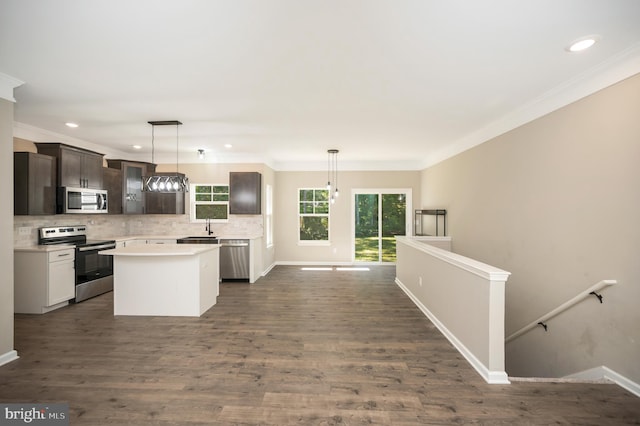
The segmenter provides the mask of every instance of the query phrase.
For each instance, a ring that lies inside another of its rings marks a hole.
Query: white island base
[[[114,256],[114,315],[173,316],[186,316],[199,317],[216,303],[219,292],[219,247],[215,245],[204,245],[165,244],[161,245],[137,245],[103,251],[99,254]]]

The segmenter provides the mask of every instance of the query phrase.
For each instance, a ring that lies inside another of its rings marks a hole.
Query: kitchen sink
[[[177,239],[177,244],[219,244],[219,239],[215,236],[191,236]]]

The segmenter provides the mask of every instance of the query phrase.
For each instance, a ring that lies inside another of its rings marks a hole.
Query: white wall
[[[420,205],[420,171],[407,171],[379,172],[371,171],[351,172],[347,171],[339,173],[339,189],[341,194],[335,204],[331,205],[330,222],[330,234],[331,244],[327,246],[298,246],[298,188],[324,188],[327,180],[326,172],[276,172],[276,190],[274,195],[276,231],[274,237],[276,248],[276,262],[283,263],[351,263],[352,250],[351,203],[350,196],[353,188],[412,188],[414,207]]]
[[[13,246],[10,237],[13,227],[13,185],[0,185],[0,199],[4,201],[0,210],[0,225],[3,244],[0,244],[0,270],[2,274],[0,281],[0,364],[9,361],[15,356],[14,349],[14,312],[13,279],[14,275],[13,254]],[[12,141],[13,117],[13,103],[0,97],[0,174],[2,182],[13,182],[13,145]]]
[[[640,74],[630,78],[425,170],[422,176],[422,198],[427,205],[448,209],[448,225],[455,252],[512,272],[506,290],[506,336],[603,279],[615,279],[620,283],[603,291],[605,303],[599,304],[595,298],[586,300],[575,312],[584,312],[565,333],[557,318],[549,322],[549,332],[533,330],[541,336],[524,349],[517,340],[507,346],[506,368],[509,375],[534,375],[558,377],[604,365],[636,382],[640,382],[640,312],[640,264],[637,259],[640,252],[640,191],[638,185],[640,177]],[[510,347],[519,349],[510,354]]]
[[[488,383],[508,383],[504,359],[504,301],[505,283],[510,273],[436,247],[438,245],[448,246],[447,241],[438,241],[435,245],[429,240],[406,237],[397,237],[397,248],[396,281],[420,309],[443,333]]]

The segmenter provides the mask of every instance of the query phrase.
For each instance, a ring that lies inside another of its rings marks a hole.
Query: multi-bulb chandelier
[[[168,121],[149,121],[148,123],[152,125],[152,163],[154,163],[155,141],[155,126],[176,125],[176,171],[174,174],[168,173],[161,173],[143,177],[143,190],[147,192],[188,192],[189,188],[188,178],[183,174],[178,173],[178,164],[179,134],[178,130],[182,122],[175,120]]]
[[[330,149],[326,152],[328,153],[327,189],[329,193],[331,203],[335,203],[336,198],[339,196],[338,181],[338,169],[337,156],[340,150],[334,149]]]

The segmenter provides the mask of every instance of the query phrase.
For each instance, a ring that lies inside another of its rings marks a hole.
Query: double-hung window
[[[299,222],[299,243],[304,244],[329,244],[329,193],[328,189],[304,188],[298,190]]]
[[[190,216],[191,222],[202,222],[208,219],[214,222],[227,222],[229,215],[229,186],[226,184],[192,184],[190,192],[191,196],[191,203]]]

